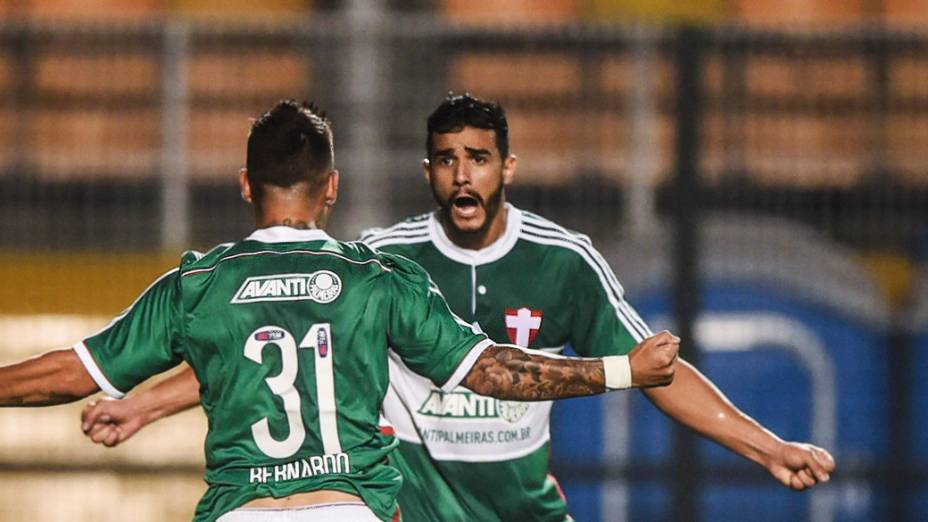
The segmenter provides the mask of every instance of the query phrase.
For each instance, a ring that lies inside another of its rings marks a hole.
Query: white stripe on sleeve
[[[81,362],[99,388],[109,396],[118,399],[122,399],[125,395],[125,393],[117,389],[106,377],[93,358],[85,344],[81,341],[72,346],[72,348],[78,356]]]
[[[440,387],[443,392],[450,392],[461,383],[472,368],[481,354],[488,348],[495,344],[491,339],[485,339],[475,345],[460,363],[457,368],[448,380]]]

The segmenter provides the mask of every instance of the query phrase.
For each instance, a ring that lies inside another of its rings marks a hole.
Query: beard
[[[442,198],[432,187],[433,196],[440,207],[440,212],[443,222],[450,227],[457,234],[472,236],[478,236],[486,233],[498,214],[503,205],[504,193],[502,179],[500,179],[498,185],[485,197],[475,190],[469,187],[465,187],[455,192],[446,198]],[[483,209],[483,220],[478,223],[471,223],[467,220],[459,219],[455,211],[455,206],[459,209],[468,209],[473,208],[473,212],[478,213]]]

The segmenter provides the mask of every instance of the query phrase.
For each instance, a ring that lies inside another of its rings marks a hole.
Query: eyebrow
[[[465,146],[464,149],[467,154],[471,156],[492,156],[492,152],[490,150],[482,148],[474,148]],[[455,148],[448,148],[444,149],[438,150],[433,153],[433,157],[439,157],[454,156],[455,152]]]
[[[465,151],[472,155],[493,155],[488,149],[479,148],[475,148],[465,147]]]

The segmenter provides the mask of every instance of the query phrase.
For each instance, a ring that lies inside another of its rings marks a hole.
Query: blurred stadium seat
[[[14,2],[17,6],[18,14],[35,19],[62,20],[68,19],[94,21],[115,19],[132,20],[141,20],[150,19],[162,13],[164,5],[164,0],[83,0],[76,2],[69,0],[23,0],[19,2]]]
[[[121,39],[89,41],[73,35],[69,37],[50,38],[27,59],[32,73],[18,89],[24,105],[17,109],[24,112],[19,131],[28,146],[20,152],[22,162],[34,166],[40,178],[52,180],[152,177],[157,174],[160,144],[160,118],[155,105],[161,89],[161,65],[157,55],[135,43],[112,51],[107,44],[119,44]]]
[[[160,88],[161,71],[158,57],[150,52],[136,51],[109,52],[105,55],[96,52],[81,49],[73,50],[58,48],[39,54],[35,57],[34,86],[47,96],[80,99],[89,96],[118,96],[137,97],[150,96]]]
[[[450,19],[459,23],[485,25],[518,25],[548,23],[562,24],[575,21],[579,14],[578,5],[581,0],[548,0],[541,2],[530,0],[441,0],[440,5],[441,12]]]
[[[102,109],[37,110],[28,115],[32,160],[43,178],[51,180],[61,180],[78,177],[97,180],[108,177],[124,177],[134,179],[142,177],[153,177],[157,172],[157,163],[159,159],[159,115],[157,110],[144,108]]]
[[[258,49],[245,52],[225,50],[219,49],[195,53],[190,62],[190,86],[193,96],[199,99],[206,100],[233,98],[257,100],[266,105],[268,99],[274,100],[283,99],[296,93],[305,93],[310,88],[311,66],[305,55],[294,49]]]
[[[161,0],[171,12],[186,18],[199,19],[225,19],[252,20],[256,18],[271,18],[305,16],[311,13],[314,2],[313,0]]]
[[[745,64],[745,86],[749,94],[760,97],[793,97],[808,100],[845,100],[849,99],[859,101],[867,96],[869,65],[863,56],[840,57],[828,56],[799,57],[786,55],[757,55]]]
[[[868,14],[866,10],[868,3],[864,0],[852,0],[841,2],[835,2],[827,0],[738,0],[731,2],[731,9],[734,18],[745,23],[763,25],[831,25],[837,23],[856,23],[863,22]]]
[[[742,120],[740,137],[744,166],[759,183],[771,186],[788,186],[808,188],[853,186],[866,176],[872,163],[870,143],[873,138],[870,113],[866,109],[870,94],[868,63],[861,57],[836,58],[825,53],[797,58],[794,53],[782,50],[773,54],[759,53],[744,60],[744,103],[735,112]]]
[[[861,181],[869,164],[867,120],[863,115],[835,116],[790,115],[779,113],[752,116],[744,126],[744,163],[759,184],[770,186],[786,186],[802,188],[837,187],[850,187]]]
[[[883,15],[883,19],[894,26],[907,28],[916,27],[923,27],[928,25],[928,10],[925,9],[925,5],[923,0],[882,0]]]
[[[580,64],[576,56],[570,54],[533,52],[517,54],[500,53],[468,54],[460,56],[451,64],[450,78],[452,87],[462,90],[467,89],[480,93],[488,98],[504,101],[525,98],[540,100],[550,97],[557,97],[579,94],[581,77]],[[537,81],[542,77],[546,81]]]

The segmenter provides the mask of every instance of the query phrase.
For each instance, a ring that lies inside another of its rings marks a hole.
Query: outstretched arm
[[[464,385],[480,394],[511,400],[536,401],[597,394],[606,391],[611,380],[607,376],[607,368],[602,359],[587,359],[555,357],[540,353],[531,353],[516,347],[495,346],[485,350],[465,378]],[[121,400],[102,400],[89,403],[82,413],[82,430],[92,441],[112,447],[124,442],[147,424],[197,405],[199,401],[199,384],[192,370],[188,369],[148,389]],[[631,387],[664,386],[672,381],[679,339],[667,332],[663,332],[638,345],[628,356]]]
[[[621,387],[640,387],[665,386],[672,382],[680,339],[665,331],[639,343],[628,355],[626,371],[630,370],[630,378],[619,379],[627,383],[623,386],[615,386],[616,378],[611,374],[617,371],[608,358],[589,359],[556,357],[537,352],[526,351],[517,347],[496,345],[485,350],[464,379],[463,385],[480,394],[508,400],[529,401],[549,400],[598,394]]]
[[[84,367],[76,353],[71,349],[62,349],[48,352],[42,355],[20,362],[0,367],[0,406],[30,407],[60,404],[78,400],[98,391],[98,387]]]
[[[742,456],[763,466],[782,484],[795,490],[802,490],[821,482],[827,482],[835,466],[832,456],[825,450],[809,444],[784,441],[735,407],[710,381],[691,365],[680,359],[673,383],[666,387],[643,390],[647,397],[661,410],[673,419]]]
[[[195,406],[199,403],[199,383],[193,371],[189,367],[183,371],[159,382],[154,386],[121,400],[105,399],[88,403],[82,412],[82,430],[94,443],[101,443],[109,447],[115,446],[130,438],[143,427],[159,419],[170,416]]]

